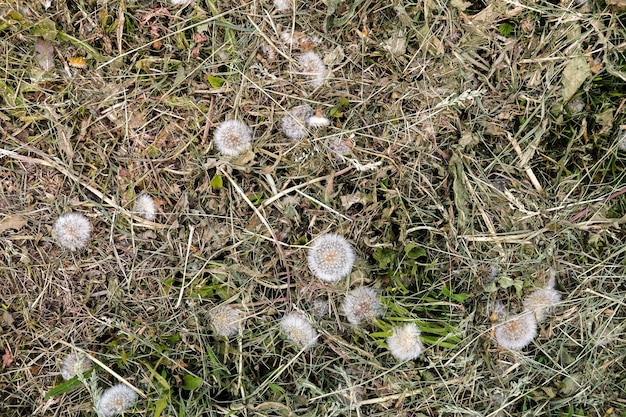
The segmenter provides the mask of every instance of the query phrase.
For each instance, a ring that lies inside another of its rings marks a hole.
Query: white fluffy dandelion
[[[84,373],[92,368],[92,362],[84,354],[80,353],[70,353],[65,359],[61,367],[60,372],[64,380],[68,380],[74,377],[75,375]]]
[[[308,263],[309,267],[315,276],[320,279],[327,282],[334,282],[339,280],[346,276],[351,272],[355,259],[355,253],[350,243],[342,236],[332,233],[328,233],[317,238],[310,247],[308,254]]]
[[[523,303],[524,306],[527,311],[533,313],[538,323],[542,322],[553,310],[555,307],[561,300],[561,294],[553,288],[546,287],[546,288],[537,289],[524,298]]]
[[[314,115],[306,120],[307,125],[312,128],[318,128],[325,127],[330,125],[330,120],[327,118],[323,116]]]
[[[156,217],[156,207],[154,199],[151,195],[147,194],[142,194],[136,198],[133,208],[133,212],[135,212],[145,219],[150,221],[154,221]]]
[[[287,339],[292,341],[302,348],[304,349],[308,349],[312,347],[317,343],[318,333],[307,319],[296,313],[291,313],[284,316],[280,323],[281,329],[284,333]]]
[[[298,58],[298,62],[303,74],[310,78],[309,82],[315,89],[323,84],[327,75],[327,68],[320,56],[316,52],[311,51],[301,54]]]
[[[507,318],[506,320],[495,327],[495,339],[501,347],[511,350],[521,350],[532,342],[537,333],[537,322],[534,315],[527,312]]]
[[[195,3],[195,0],[170,0],[171,4],[175,6],[182,6],[184,7],[190,4]]]
[[[225,305],[218,307],[210,312],[209,315],[210,319],[216,334],[220,336],[230,337],[236,335],[239,329],[239,323],[241,319],[241,311],[232,307]]]
[[[237,120],[227,120],[222,123],[216,129],[214,133],[214,145],[219,152],[227,156],[236,156],[250,149],[252,141],[252,131],[244,122]]]
[[[58,218],[54,225],[53,232],[59,245],[73,251],[85,247],[91,235],[91,224],[87,217],[79,213],[67,213]]]
[[[273,0],[274,7],[277,12],[289,12],[292,8],[294,4],[294,0]]]
[[[137,397],[137,393],[125,384],[120,384],[113,386],[104,391],[96,406],[96,411],[100,417],[112,417],[120,414],[132,407],[136,401]]]
[[[378,293],[375,289],[366,287],[360,287],[352,290],[345,296],[343,303],[343,311],[348,321],[354,326],[358,326],[363,322],[371,321],[373,318],[382,316],[383,310],[381,302],[380,304]]]
[[[415,323],[408,323],[400,326],[394,327],[392,336],[388,337],[387,344],[390,352],[398,361],[404,361],[416,359],[421,354],[424,349],[424,347],[419,338],[420,334],[419,329]]]
[[[306,136],[308,133],[306,125],[307,120],[313,115],[313,109],[308,105],[302,105],[292,108],[283,118],[281,124],[282,131],[287,137],[293,140],[299,140]]]

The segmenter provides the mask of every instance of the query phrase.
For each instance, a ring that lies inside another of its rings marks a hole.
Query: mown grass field
[[[271,1],[195,1],[185,7],[162,0],[5,0],[0,3],[0,351],[0,416],[92,416],[98,392],[123,380],[141,392],[127,416],[626,416],[626,245],[626,120],[626,4],[622,1],[410,1],[354,0],[300,1],[283,12]],[[512,314],[522,311],[522,298],[552,277],[562,298],[529,346],[517,352],[501,348],[493,338],[498,302]],[[344,235],[354,246],[357,260],[349,277],[332,284],[315,279],[307,265],[307,249],[315,238],[328,232]],[[344,294],[361,284],[379,290],[385,314],[363,327],[350,326],[341,308]],[[235,158],[222,157],[213,144],[214,129],[227,119],[244,120],[254,133],[253,149]],[[67,211],[87,215],[94,229],[86,248],[72,252],[59,246],[52,234],[55,219]],[[329,118],[330,124],[295,142],[284,136],[280,123],[287,111],[305,103]],[[417,323],[425,350],[417,360],[398,363],[385,346],[394,324]],[[319,333],[317,346],[303,351],[282,335],[279,320],[293,310],[308,318]],[[217,336],[210,322],[211,312],[225,304],[243,312],[236,337]],[[97,363],[92,374],[64,383],[59,371],[65,356],[82,351]],[[317,87],[298,64],[300,55],[312,51],[320,55],[329,69]],[[132,212],[134,201],[142,192],[154,196],[158,211],[153,223]]]

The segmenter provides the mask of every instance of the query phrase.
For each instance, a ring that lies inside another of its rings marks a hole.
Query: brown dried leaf
[[[38,39],[35,43],[35,50],[38,60],[39,65],[44,71],[48,71],[54,68],[54,49],[51,43],[47,41],[42,39]]]
[[[23,217],[19,215],[13,215],[6,217],[0,221],[0,234],[5,230],[10,229],[20,230],[23,226],[27,224],[27,220]]]

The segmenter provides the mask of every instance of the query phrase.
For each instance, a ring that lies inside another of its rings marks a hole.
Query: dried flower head
[[[156,207],[154,199],[151,195],[147,194],[142,194],[136,198],[133,208],[133,212],[137,213],[142,217],[150,221],[154,221],[156,217]]]
[[[301,54],[298,58],[298,62],[304,75],[310,78],[309,84],[315,88],[317,88],[323,84],[327,76],[327,70],[326,66],[319,55],[312,51]]]
[[[417,359],[424,349],[424,347],[420,340],[420,331],[415,323],[408,323],[400,326],[394,327],[392,336],[388,337],[387,343],[390,353],[398,360],[403,361]]]
[[[137,397],[137,393],[127,385],[123,384],[120,384],[113,386],[104,391],[96,406],[96,411],[100,417],[112,417],[120,414],[132,407],[136,401]]]
[[[75,375],[84,373],[92,368],[92,364],[91,360],[81,353],[70,353],[65,359],[61,367],[60,373],[65,380],[68,380],[74,377]]]
[[[171,4],[175,6],[182,6],[184,7],[195,2],[195,0],[170,0]]]
[[[512,350],[521,350],[532,342],[537,333],[537,322],[534,315],[526,312],[521,314],[510,317],[495,327],[495,336],[496,340],[501,347]]]
[[[219,152],[227,156],[236,156],[246,151],[251,147],[252,139],[252,131],[244,122],[237,120],[227,120],[220,124],[216,129],[214,133],[214,145]]]
[[[293,140],[299,140],[306,136],[308,133],[306,126],[306,122],[313,114],[313,109],[308,105],[301,105],[293,108],[283,117],[281,125],[283,133],[289,138]]]
[[[306,121],[307,125],[312,128],[318,128],[325,127],[330,125],[330,120],[324,116],[323,112],[319,108],[314,116],[309,117]]]
[[[380,304],[378,293],[375,289],[366,287],[360,287],[352,290],[345,296],[343,304],[343,310],[348,321],[354,326],[358,326],[363,322],[371,321],[373,318],[382,316],[383,310],[381,302]]]
[[[310,247],[308,254],[308,263],[309,267],[315,276],[320,279],[327,282],[334,282],[339,280],[346,276],[351,272],[355,259],[354,251],[350,243],[342,236],[332,233],[328,233],[317,238]]]
[[[309,321],[298,313],[291,313],[284,316],[280,324],[281,328],[288,340],[291,340],[303,349],[308,349],[314,346],[317,342],[318,334]]]
[[[328,301],[324,299],[319,298],[312,300],[311,311],[315,318],[321,318],[327,315],[329,311]]]
[[[546,288],[537,289],[525,297],[523,301],[523,305],[527,311],[533,313],[538,323],[542,322],[553,310],[560,301],[561,297],[560,293],[554,289],[546,287]]]
[[[220,336],[230,337],[236,335],[239,329],[239,323],[241,320],[241,311],[232,307],[225,305],[216,308],[209,313],[210,319],[216,334]]]
[[[279,12],[289,12],[293,6],[294,4],[294,0],[274,0],[273,3],[276,11]]]
[[[59,245],[65,248],[72,250],[80,249],[86,246],[91,234],[91,224],[87,217],[79,213],[67,213],[58,218],[54,225],[53,232]]]

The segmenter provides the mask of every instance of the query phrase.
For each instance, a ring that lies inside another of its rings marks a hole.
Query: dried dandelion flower
[[[327,75],[327,70],[326,66],[319,55],[313,51],[309,51],[300,55],[298,58],[298,63],[302,70],[303,74],[310,78],[309,82],[315,89],[323,84]]]
[[[496,340],[501,347],[511,350],[521,350],[532,342],[537,333],[537,322],[533,314],[523,313],[522,314],[511,317],[495,327],[495,336]]]
[[[390,352],[398,361],[404,361],[416,359],[421,354],[424,349],[424,347],[419,338],[420,334],[420,330],[415,323],[408,323],[401,326],[394,327],[392,336],[387,338],[387,344]]]
[[[355,253],[350,243],[342,236],[332,233],[328,233],[317,238],[310,247],[308,254],[308,265],[314,275],[322,281],[331,282],[337,281],[348,275],[351,271],[355,260]]]
[[[230,337],[236,335],[239,329],[239,323],[241,319],[241,311],[232,307],[225,305],[218,307],[209,313],[210,319],[216,334],[220,336]]]
[[[320,109],[318,110],[314,116],[309,117],[306,121],[307,125],[312,128],[318,128],[325,127],[330,125],[330,120],[324,116]]]
[[[251,147],[252,137],[252,131],[244,122],[237,120],[227,120],[220,124],[216,129],[214,133],[214,145],[219,152],[227,156],[236,156],[246,151]]]
[[[283,118],[281,124],[283,133],[289,138],[293,140],[299,140],[306,136],[308,133],[306,126],[306,122],[313,114],[313,109],[308,105],[302,105],[292,108]]]
[[[154,221],[156,217],[156,207],[154,199],[151,195],[147,194],[141,194],[135,201],[133,208],[133,212],[137,213],[142,217],[150,221]]]
[[[561,294],[552,288],[546,287],[534,291],[524,298],[523,303],[526,311],[533,313],[538,323],[540,323],[552,312],[554,308],[561,300]]]
[[[320,298],[313,300],[311,308],[312,314],[318,319],[323,317],[327,315],[329,311],[328,301]]]
[[[382,315],[383,311],[382,305],[379,300],[378,293],[375,289],[366,287],[361,287],[351,290],[345,297],[343,303],[343,311],[348,321],[354,326],[358,326],[363,322],[367,322]]]
[[[273,3],[276,11],[279,12],[289,12],[292,8],[294,5],[294,0],[274,0]]]
[[[68,380],[74,377],[75,375],[84,373],[92,368],[92,364],[91,360],[81,353],[70,353],[65,359],[61,367],[60,372],[64,380]]]
[[[53,232],[59,245],[73,251],[85,247],[91,235],[91,224],[87,217],[79,213],[68,213],[59,217],[55,223],[53,228]]]
[[[317,343],[318,333],[307,319],[296,313],[291,313],[284,316],[280,324],[281,328],[288,340],[291,340],[303,349],[308,349],[312,347]]]
[[[191,4],[195,2],[195,0],[170,0],[171,4],[175,6],[182,6],[184,7]]]
[[[618,147],[620,151],[626,152],[626,130],[621,130],[618,136]]]
[[[119,384],[106,389],[100,398],[96,406],[96,411],[100,417],[111,417],[122,413],[132,407],[136,401],[137,397],[137,393],[127,385],[123,384]]]

